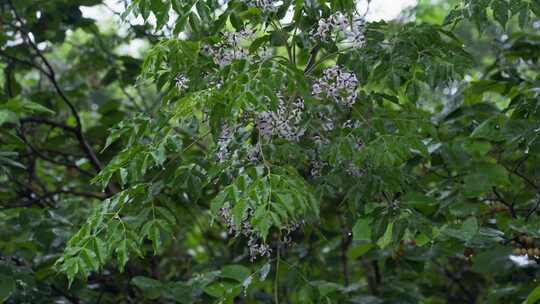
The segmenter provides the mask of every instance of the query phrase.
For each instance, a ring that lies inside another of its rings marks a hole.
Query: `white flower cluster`
[[[231,212],[231,208],[227,202],[219,211],[219,215],[223,223],[227,228],[229,234],[237,236],[241,234],[242,235],[248,238],[248,245],[250,257],[251,261],[255,260],[257,256],[264,256],[269,257],[272,251],[269,245],[261,242],[259,237],[257,236],[257,232],[253,229],[250,223],[250,219],[253,215],[253,210],[251,209],[248,210],[247,215],[242,218],[240,229],[238,229],[234,223],[233,218]]]
[[[240,47],[240,44],[246,41],[253,39],[255,35],[256,34],[254,30],[249,28],[245,28],[238,32],[228,32],[224,33],[224,37],[227,44],[232,47],[236,48]]]
[[[218,150],[216,156],[218,162],[222,163],[229,159],[231,155],[231,151],[230,151],[228,146],[232,139],[232,135],[233,135],[231,130],[228,126],[224,126],[219,136],[217,146],[218,144]]]
[[[305,131],[301,126],[302,115],[304,111],[304,102],[302,98],[296,98],[291,104],[287,105],[287,99],[280,94],[278,94],[278,107],[276,112],[266,111],[259,113],[256,125],[262,137],[269,138],[275,135],[290,141],[298,141]]]
[[[247,160],[252,163],[256,163],[259,161],[261,154],[260,147],[258,146],[252,146],[247,149]]]
[[[336,13],[325,19],[320,19],[315,34],[316,37],[327,42],[333,39],[334,33],[339,33],[344,36],[346,42],[348,42],[359,48],[363,47],[365,43],[365,21],[363,16],[353,16],[349,19],[341,13]]]
[[[312,93],[316,98],[321,99],[325,97],[331,99],[338,104],[345,106],[350,107],[355,103],[357,96],[357,88],[359,83],[355,74],[346,70],[340,66],[334,66],[323,71],[323,76],[315,81],[312,88]]]
[[[214,46],[206,45],[202,46],[202,51],[213,58],[214,63],[222,67],[229,65],[235,60],[249,60],[250,56],[248,50],[242,48],[241,44],[253,38],[255,34],[255,31],[246,28],[238,32],[228,32],[224,34],[223,42]]]
[[[319,160],[316,160],[311,163],[310,175],[314,178],[321,177],[324,169],[327,165],[327,163]]]
[[[184,75],[182,74],[180,74],[175,77],[175,84],[176,88],[180,91],[188,88],[189,79]]]
[[[335,125],[334,121],[331,116],[327,115],[327,114],[322,112],[318,112],[317,115],[319,118],[321,122],[322,129],[326,132],[330,132],[334,130],[335,129]]]
[[[348,120],[343,123],[342,126],[343,129],[355,129],[360,127],[360,125],[359,121],[355,120],[348,119]]]
[[[361,170],[355,165],[351,163],[351,164],[348,165],[346,169],[346,173],[353,177],[361,177],[363,174]]]
[[[248,244],[249,252],[250,256],[250,260],[253,261],[255,260],[257,256],[264,256],[269,257],[272,251],[272,250],[268,244],[262,243],[257,238],[252,235],[249,237]]]
[[[249,6],[254,7],[258,7],[263,11],[268,12],[272,12],[274,13],[278,11],[279,7],[277,4],[281,1],[269,0],[245,0],[244,3],[245,3]]]

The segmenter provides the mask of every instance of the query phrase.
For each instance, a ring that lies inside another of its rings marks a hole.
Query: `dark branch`
[[[7,0],[8,4],[13,12],[16,19],[21,24],[20,30],[26,43],[34,50],[36,54],[41,60],[48,70],[45,74],[51,82],[57,93],[69,108],[76,121],[75,134],[84,153],[92,165],[98,172],[102,170],[102,165],[86,139],[82,131],[82,124],[80,116],[76,108],[69,98],[66,95],[59,85],[56,79],[56,75],[54,69],[44,55],[30,37],[29,32],[24,29],[24,22],[17,13],[16,9],[11,0]],[[116,192],[115,186],[107,185],[107,192],[110,194]]]
[[[517,216],[513,204],[507,202],[499,192],[498,192],[496,187],[493,187],[492,189],[499,202],[500,202],[506,206],[511,214],[513,218],[517,218]]]

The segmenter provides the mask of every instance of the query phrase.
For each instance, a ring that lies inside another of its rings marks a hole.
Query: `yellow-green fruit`
[[[540,249],[539,248],[535,248],[534,251],[534,255],[538,257],[539,255],[540,257]]]
[[[534,257],[534,249],[533,248],[529,248],[527,251],[527,254],[532,257],[533,255]]]
[[[527,254],[527,249],[523,248],[521,248],[521,254],[523,255]]]
[[[519,248],[515,248],[513,251],[514,254],[517,255],[521,255],[521,249]]]

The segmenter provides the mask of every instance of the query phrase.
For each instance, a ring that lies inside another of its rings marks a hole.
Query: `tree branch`
[[[506,206],[511,214],[513,218],[517,218],[517,216],[513,204],[507,202],[499,192],[498,192],[496,187],[493,187],[492,189],[498,200],[500,202]]]
[[[80,116],[75,106],[66,95],[59,85],[56,79],[56,75],[54,69],[44,55],[32,40],[28,32],[24,28],[24,22],[17,13],[16,9],[11,0],[7,0],[7,2],[14,14],[16,19],[21,25],[20,30],[26,43],[34,50],[36,54],[41,60],[48,70],[45,74],[51,82],[57,93],[68,107],[76,121],[75,134],[84,153],[92,165],[98,172],[102,170],[102,165],[86,139],[82,131],[82,124]],[[107,187],[107,193],[110,194],[116,192],[115,187],[110,183]]]
[[[345,286],[349,286],[349,283],[348,260],[347,253],[348,248],[351,242],[350,234],[348,229],[343,218],[342,217],[340,213],[339,215],[338,215],[341,227],[341,233],[340,256],[341,260],[342,272],[344,279]]]
[[[73,163],[59,161],[49,157],[44,154],[31,144],[27,139],[23,132],[19,130],[18,132],[19,136],[35,155],[42,159],[46,161],[57,165],[75,169],[82,173],[83,174],[88,176],[93,177],[93,174],[81,168],[75,164]]]

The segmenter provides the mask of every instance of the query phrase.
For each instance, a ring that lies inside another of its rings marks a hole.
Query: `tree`
[[[129,33],[104,32],[80,14],[80,6],[100,5],[101,1],[3,1],[0,6],[2,28],[0,59],[4,69],[0,111],[0,144],[1,224],[0,299],[9,303],[65,301],[76,303],[142,302],[217,303],[535,303],[540,297],[537,285],[540,192],[538,63],[540,39],[534,31],[540,12],[537,1],[473,0],[435,4],[419,3],[414,21],[368,22],[355,1],[248,1],[136,0],[127,2],[121,18],[143,17],[144,26],[129,25]],[[141,37],[151,44],[143,59],[119,54],[114,48]]]

